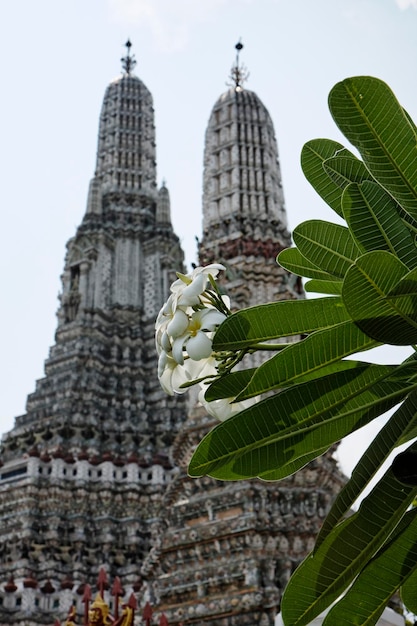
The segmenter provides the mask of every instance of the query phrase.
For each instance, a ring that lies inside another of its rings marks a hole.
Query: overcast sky
[[[124,54],[124,43],[130,37],[137,60],[136,72],[154,95],[157,135],[158,183],[165,179],[170,192],[174,227],[182,239],[188,262],[195,261],[195,236],[201,235],[201,193],[204,132],[213,103],[224,90],[235,55],[234,44],[242,37],[244,48],[240,58],[251,74],[246,87],[256,92],[270,111],[277,135],[289,223],[291,228],[311,216],[330,220],[333,216],[304,179],[299,164],[300,149],[307,140],[322,136],[343,141],[327,110],[327,95],[334,83],[350,75],[371,74],[388,82],[412,117],[417,120],[417,0],[188,0],[3,0],[0,5],[0,73],[3,87],[0,102],[1,145],[0,156],[0,196],[2,220],[0,247],[2,302],[0,309],[1,356],[1,395],[0,432],[11,429],[14,417],[24,412],[27,393],[33,392],[36,379],[43,376],[43,364],[53,340],[66,241],[73,235],[85,211],[88,183],[94,172],[99,113],[106,85],[120,73],[120,59]],[[346,470],[351,466],[352,446],[345,446],[340,456]]]

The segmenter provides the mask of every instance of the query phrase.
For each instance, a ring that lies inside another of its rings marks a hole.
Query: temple
[[[125,607],[137,606],[135,623],[218,626],[272,626],[279,608],[281,593],[292,571],[312,547],[317,532],[333,498],[346,481],[330,453],[285,481],[223,483],[209,478],[189,479],[186,469],[193,448],[214,421],[190,395],[166,396],[157,379],[154,322],[177,271],[185,271],[183,252],[171,222],[169,190],[164,184],[158,189],[153,101],[150,91],[134,73],[136,63],[128,41],[120,76],[107,87],[100,116],[96,169],[90,185],[84,219],[67,245],[55,340],[45,364],[45,374],[27,400],[26,413],[15,420],[14,428],[2,437],[0,487],[0,623],[27,626],[86,623],[85,609],[86,587],[95,595],[100,572],[121,582],[117,595],[100,587],[110,614],[116,615],[118,598]],[[245,89],[246,72],[239,57],[243,44],[238,44],[229,89],[217,99],[210,115],[205,139],[203,185],[203,231],[199,246],[200,263],[221,262],[227,267],[222,279],[235,308],[271,300],[304,297],[300,282],[275,263],[277,252],[290,245],[276,139],[271,117],[256,93]],[[140,622],[144,607],[152,607],[154,617]]]

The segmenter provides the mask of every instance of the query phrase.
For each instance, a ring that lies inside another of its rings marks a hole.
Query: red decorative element
[[[48,579],[41,589],[42,592],[48,594],[54,593],[55,592],[55,588],[52,584],[50,580]]]
[[[127,461],[127,463],[133,463],[137,464],[139,460],[139,457],[135,454],[137,453],[133,452],[128,456]]]
[[[31,457],[39,457],[40,455],[38,448],[35,446],[28,451],[28,455]]]
[[[100,457],[95,455],[90,458],[90,464],[95,466],[99,465],[102,461],[102,459]]]
[[[147,602],[145,606],[143,614],[143,618],[145,621],[146,626],[151,626],[151,621],[153,613],[151,606],[149,602]]]
[[[169,626],[168,620],[165,615],[166,614],[162,614],[159,622],[159,626]]]
[[[76,590],[76,593],[79,595],[83,595],[85,592],[86,587],[86,583],[81,583]]]
[[[89,456],[87,451],[85,450],[81,450],[78,454],[78,460],[88,460]]]
[[[124,466],[125,465],[125,461],[124,459],[120,457],[116,457],[113,462],[115,466],[120,467]]]
[[[281,252],[284,248],[280,243],[271,239],[264,240],[254,239],[251,237],[241,237],[221,243],[221,254],[223,261],[240,256],[251,256],[260,257],[268,259],[270,258],[275,259],[279,252]],[[204,264],[217,260],[218,255],[217,248],[206,249],[201,244],[199,254]]]
[[[54,626],[61,626],[60,622],[58,619],[56,621],[55,619]]]
[[[97,583],[97,586],[100,594],[103,599],[104,597],[104,590],[109,588],[107,577],[106,570],[102,567],[99,572]]]
[[[65,459],[64,457],[65,462],[71,464],[75,463],[75,461],[74,457],[71,453],[67,453],[69,454],[66,454]]]
[[[61,446],[60,446],[53,452],[52,453],[52,457],[56,459],[63,459],[65,455],[65,453]]]
[[[51,458],[47,452],[45,451],[40,457],[41,461],[45,463],[49,463],[51,460]]]
[[[120,579],[117,575],[116,577],[111,590],[111,594],[116,597],[115,598],[115,612],[114,619],[117,620],[119,616],[119,597],[123,596],[124,594]]]
[[[136,598],[133,593],[132,593],[129,598],[127,605],[129,607],[134,610],[135,610],[139,607],[138,606]],[[147,604],[149,604],[148,602]]]
[[[32,576],[32,573],[28,573],[30,574],[24,579],[23,584],[24,588],[31,588],[35,589],[38,585],[38,583],[36,579]]]
[[[102,456],[103,463],[105,461],[113,461],[113,455],[111,452],[107,451],[105,451]]]
[[[153,465],[154,464],[160,465],[166,469],[172,469],[172,465],[169,460],[169,458],[165,455],[160,453],[156,453],[158,454],[155,454],[152,460]]]
[[[7,593],[11,593],[17,590],[17,586],[15,585],[13,576],[10,576],[9,580],[8,581],[5,585],[4,588]]]
[[[74,581],[68,576],[61,582],[61,589],[66,590],[64,589],[70,590],[72,589],[74,585]]]
[[[86,584],[85,585],[84,590],[84,594],[82,600],[84,604],[84,623],[88,625],[89,604],[92,598],[91,589],[90,585]]]

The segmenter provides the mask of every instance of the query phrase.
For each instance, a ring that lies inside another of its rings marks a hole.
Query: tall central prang
[[[28,397],[26,413],[16,418],[14,428],[2,438],[0,493],[1,544],[0,549],[0,581],[9,581],[9,592],[0,595],[0,623],[13,624],[29,610],[33,624],[51,624],[54,607],[56,615],[65,615],[80,584],[95,581],[102,564],[111,576],[122,577],[127,590],[137,583],[143,559],[152,547],[152,521],[157,513],[161,494],[176,473],[170,458],[170,447],[186,416],[185,397],[170,398],[160,389],[153,332],[156,315],[167,296],[176,270],[183,270],[183,251],[171,225],[169,192],[164,184],[158,191],[156,176],[156,148],[153,102],[149,90],[133,72],[135,64],[128,41],[122,75],[107,86],[100,118],[96,171],[90,185],[86,213],[73,238],[67,244],[55,342],[45,363],[45,377],[37,382],[35,391]]]

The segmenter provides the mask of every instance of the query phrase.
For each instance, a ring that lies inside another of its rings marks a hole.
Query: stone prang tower
[[[205,140],[203,186],[203,237],[199,248],[200,262],[204,264],[220,260],[227,266],[226,285],[234,305],[240,308],[273,300],[300,297],[302,285],[276,264],[276,256],[283,249],[291,245],[291,238],[288,231],[277,145],[273,124],[267,109],[256,94],[243,87],[247,72],[239,63],[239,53],[243,44],[237,44],[237,57],[231,73],[232,87],[221,95],[213,107],[209,120]]]
[[[68,242],[58,314],[56,341],[45,364],[45,377],[37,382],[36,389],[28,398],[26,414],[16,418],[14,429],[3,437],[0,480],[0,580],[6,583],[0,591],[0,624],[53,624],[55,617],[63,618],[84,582],[94,582],[102,564],[112,577],[119,575],[127,589],[138,584],[141,565],[152,544],[150,524],[156,514],[161,494],[175,472],[169,458],[172,442],[186,416],[184,397],[170,398],[161,390],[157,376],[154,331],[155,318],[166,297],[176,270],[183,268],[183,252],[171,226],[169,193],[165,186],[157,190],[155,129],[152,96],[141,80],[133,74],[134,60],[128,46],[121,77],[113,81],[106,90],[100,118],[96,171],[90,185],[86,214],[74,237]]]
[[[162,391],[157,378],[153,323],[178,269],[183,271],[183,253],[171,223],[169,194],[165,184],[157,190],[154,116],[151,93],[133,72],[135,64],[128,41],[122,75],[107,87],[100,119],[96,172],[91,182],[85,217],[67,247],[55,343],[45,364],[45,375],[28,398],[26,415],[17,417],[14,428],[2,438],[0,479],[0,624],[19,626],[52,626],[57,619],[63,623],[72,605],[79,625],[83,624],[85,590],[105,570],[109,579],[120,578],[125,599],[134,594],[141,608],[148,601],[154,607],[155,625],[164,611],[170,626],[272,626],[283,588],[292,570],[309,550],[332,499],[345,481],[330,454],[286,481],[224,483],[208,478],[190,480],[185,470],[193,448],[214,421],[198,404],[189,409],[186,396],[169,397]],[[291,243],[287,228],[277,148],[271,116],[256,94],[244,88],[245,71],[239,62],[240,43],[230,88],[214,105],[207,128],[204,161],[203,234],[199,247],[200,263],[223,262],[227,268],[222,279],[236,308],[274,299],[304,297],[300,283],[275,263],[276,254]]]
[[[315,537],[335,495],[345,482],[331,454],[317,460],[290,478],[277,482],[248,481],[222,482],[210,478],[190,479],[187,475],[187,466],[192,450],[215,421],[197,404],[174,442],[173,457],[182,471],[167,489],[160,538],[159,560],[151,575],[157,586],[160,607],[166,612],[170,624],[194,624],[200,626],[273,626],[283,589],[293,570],[313,547]],[[232,70],[232,87],[215,102],[210,116],[205,139],[203,186],[203,236],[200,246],[200,263],[220,261],[226,266],[225,288],[232,300],[232,306],[244,307],[267,301],[303,297],[301,283],[276,264],[276,254],[292,243],[288,232],[274,127],[267,109],[255,93],[244,89],[245,70],[239,63],[239,52],[242,46],[237,44],[238,56]]]

